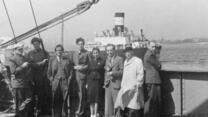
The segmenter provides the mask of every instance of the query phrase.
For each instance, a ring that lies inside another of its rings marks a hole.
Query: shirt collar
[[[77,52],[80,54],[86,52],[86,50],[84,49],[80,50]]]
[[[60,62],[63,58],[63,57],[56,56],[57,60]]]
[[[108,58],[114,60],[116,57],[116,55],[114,55],[111,57],[108,56]]]
[[[42,49],[36,49],[33,51],[38,52],[42,51],[40,50]]]
[[[127,65],[131,64],[135,59],[134,55],[128,62],[126,59],[124,64]]]

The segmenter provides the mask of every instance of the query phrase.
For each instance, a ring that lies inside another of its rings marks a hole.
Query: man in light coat
[[[142,60],[137,57],[133,56],[133,51],[132,47],[126,47],[125,51],[125,55],[126,59],[124,62],[124,68],[122,80],[121,84],[121,88],[118,94],[115,105],[115,108],[122,108],[120,109],[124,110],[124,115],[127,115],[127,117],[140,117],[142,114],[142,110],[144,106],[143,88],[142,87],[144,80],[143,75],[144,77],[144,73]]]
[[[117,55],[115,53],[115,45],[111,44],[108,44],[106,48],[106,49],[108,56],[106,60],[105,69],[105,81],[104,85],[105,89],[105,117],[114,117],[115,114],[120,115],[119,112],[119,110],[115,112],[114,110],[114,106],[117,96],[118,92],[120,89],[121,81],[123,70],[123,59]]]
[[[30,64],[23,55],[23,45],[21,44],[16,44],[14,47],[14,55],[9,58],[8,61],[7,65],[8,65],[11,72],[11,85],[13,89],[14,93],[15,103],[15,117],[30,117],[31,107],[32,96],[31,85],[31,76],[32,78],[31,72],[31,68]]]

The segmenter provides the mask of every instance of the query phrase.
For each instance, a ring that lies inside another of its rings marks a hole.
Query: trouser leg
[[[28,88],[16,88],[15,91],[15,96],[16,108],[16,112],[15,114],[19,117],[29,117],[29,112],[30,112],[29,110],[31,109],[31,105],[32,95],[31,90]]]
[[[29,113],[30,117],[34,117],[35,115],[35,107],[36,109],[35,105],[36,106],[35,93],[35,88],[34,83],[31,87],[32,96],[31,99],[32,99],[31,102],[31,109],[29,111],[30,115]]]
[[[78,82],[78,89],[79,87],[78,95],[79,99],[78,97],[78,107],[76,111],[76,116],[82,116],[84,113],[85,102],[86,96],[86,86],[85,88],[86,83],[85,80],[80,80],[76,81]]]
[[[34,88],[34,93],[33,97],[35,102],[36,109],[38,116],[41,112],[42,114],[42,110],[46,107],[44,107],[44,101],[46,100],[44,100],[46,96],[45,92],[43,91],[45,91],[44,84],[44,80],[42,76],[36,76],[34,80],[35,85]]]
[[[62,117],[62,105],[63,101],[60,85],[58,85],[56,89],[57,90],[53,90],[53,100],[52,104],[53,102],[52,106],[53,104],[52,110],[53,108],[53,115],[52,113],[53,117]]]
[[[51,108],[52,104],[51,106],[52,98],[52,94],[50,82],[47,78],[44,78],[44,85],[43,83],[44,87],[44,91],[43,96],[44,94],[43,98],[44,96],[43,100],[43,104],[41,108],[42,108],[42,114],[46,115],[50,115],[51,113]]]
[[[112,96],[113,102],[113,108],[114,106],[114,105],[116,101],[119,90],[117,89],[113,89],[115,88],[111,87]],[[114,115],[117,117],[121,117],[121,109],[119,108],[115,109],[114,110]]]
[[[31,111],[30,111],[32,108],[31,104],[32,100],[32,92],[31,88],[25,88],[23,92],[24,92],[24,100],[21,106],[21,108],[25,111],[26,115],[26,117],[31,117],[30,114]]]
[[[60,85],[62,96],[63,101],[62,106],[62,117],[68,117],[68,113],[69,115],[68,110],[68,106],[69,108],[68,101],[69,95],[68,88],[69,90],[68,84],[66,79],[62,79],[60,83]]]
[[[141,111],[139,110],[132,109],[128,108],[127,111],[128,109],[128,117],[142,117]]]
[[[112,92],[110,87],[109,87],[105,89],[105,117],[110,117],[114,116],[114,104],[113,99]]]
[[[69,98],[70,102],[70,117],[74,117],[75,115],[77,105],[77,101],[78,97],[77,90],[78,88],[77,83],[74,77],[73,76],[70,82],[69,89],[70,89],[69,96],[70,100]]]
[[[18,117],[19,115],[19,104],[20,106],[19,102],[20,104],[19,95],[19,89],[16,88],[12,91],[14,91],[14,95],[15,103],[15,116]]]
[[[147,117],[160,117],[161,107],[161,92],[160,85],[156,84],[147,84],[146,87],[147,92],[145,93],[147,93],[147,97],[144,108],[144,116]]]

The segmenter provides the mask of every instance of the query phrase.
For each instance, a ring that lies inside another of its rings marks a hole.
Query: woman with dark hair
[[[91,117],[96,117],[97,115],[98,106],[99,96],[100,98],[99,93],[101,89],[101,80],[103,77],[102,72],[104,71],[104,67],[105,63],[103,59],[101,58],[99,54],[100,54],[100,50],[97,48],[93,48],[91,56],[90,55],[89,60],[88,71],[89,69],[87,80],[88,99],[89,103],[90,103],[90,107]]]

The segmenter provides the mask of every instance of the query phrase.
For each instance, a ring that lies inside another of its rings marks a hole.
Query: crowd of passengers
[[[31,41],[32,46],[33,44],[34,49],[25,54],[24,53],[23,45],[14,46],[13,51],[14,49],[13,55],[8,58],[5,63],[9,71],[8,77],[10,78],[13,96],[15,101],[15,117],[39,117],[43,115],[50,114],[54,117],[100,117],[98,116],[111,117],[160,117],[161,111],[161,79],[159,75],[159,70],[161,69],[161,65],[159,61],[159,56],[161,48],[162,47],[153,42],[149,42],[147,50],[143,58],[137,57],[134,53],[135,50],[130,46],[126,46],[123,52],[124,57],[119,56],[116,51],[115,45],[111,44],[106,45],[105,50],[107,57],[102,56],[98,47],[93,48],[91,52],[87,51],[84,46],[86,41],[82,38],[78,38],[75,42],[79,49],[73,53],[70,57],[64,55],[65,51],[63,46],[59,44],[55,46],[54,50],[55,52],[55,56],[49,56],[48,52],[41,47],[43,44],[41,39],[35,37]],[[85,114],[88,107],[89,109],[89,114]],[[103,109],[103,115],[99,110]]]

